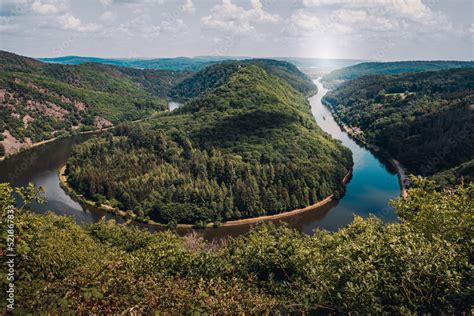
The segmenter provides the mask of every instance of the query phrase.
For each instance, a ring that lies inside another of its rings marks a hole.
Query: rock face
[[[5,130],[2,134],[4,139],[0,143],[4,146],[5,152],[6,155],[10,154],[19,150],[26,143],[23,143],[18,140],[13,136],[12,136],[8,130]]]
[[[100,129],[109,127],[113,125],[112,122],[111,122],[104,118],[99,116],[95,116],[94,119],[94,126]]]
[[[32,122],[34,121],[34,117],[33,119],[30,115],[26,114],[28,115],[25,115],[22,119],[24,126],[24,128],[28,128],[28,125]]]

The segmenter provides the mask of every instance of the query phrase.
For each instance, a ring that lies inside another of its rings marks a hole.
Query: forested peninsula
[[[356,138],[380,147],[398,160],[412,173],[433,177],[442,185],[451,185],[462,180],[469,182],[474,181],[474,98],[474,68],[466,68],[394,75],[365,76],[343,83],[336,89],[329,92],[323,101],[330,106],[337,118],[351,129]]]
[[[310,106],[304,93],[311,94],[315,88],[309,89],[311,81],[295,68],[290,71],[302,84],[288,78],[288,71],[282,72],[287,63],[272,61],[259,61],[255,63],[227,63],[211,66],[194,76],[182,82],[175,90],[184,99],[189,100],[183,107],[170,113],[164,113],[142,123],[131,125],[124,124],[98,138],[90,140],[77,147],[67,165],[66,171],[69,184],[79,193],[92,200],[125,210],[130,210],[138,217],[172,225],[186,223],[204,226],[208,223],[279,213],[313,204],[332,194],[341,195],[345,187],[341,182],[352,166],[351,152],[319,128],[311,115]],[[205,83],[195,78],[209,78],[212,83]]]

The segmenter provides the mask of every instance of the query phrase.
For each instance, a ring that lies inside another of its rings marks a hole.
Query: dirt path
[[[409,182],[409,178],[406,171],[400,163],[395,159],[391,159],[392,165],[396,168],[398,177],[399,179],[401,194],[402,197],[405,198],[408,196],[407,189],[407,183]]]

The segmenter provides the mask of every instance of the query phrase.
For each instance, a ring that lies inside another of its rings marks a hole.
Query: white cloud
[[[159,36],[164,32],[171,32],[172,26],[166,22],[162,22],[164,29],[160,24],[155,24],[153,19],[148,15],[144,15],[138,16],[123,23],[118,26],[117,30],[126,34],[131,37],[140,37],[148,39],[155,38]],[[178,25],[182,24],[178,21],[176,21]]]
[[[419,33],[426,34],[440,32],[448,32],[453,31],[453,26],[442,12],[434,12],[421,0],[303,0],[303,3],[310,12],[314,6],[320,12],[325,12],[325,17],[322,19],[327,31],[343,33],[347,34],[352,32],[360,36],[368,35],[371,32],[376,32],[395,33],[408,35],[410,33],[414,34]]]
[[[187,26],[182,19],[177,19],[173,21],[162,21],[160,25],[161,32],[164,33],[176,34],[184,32],[187,28]]]
[[[336,12],[336,14],[337,18],[343,22],[350,23],[358,23],[367,21],[368,17],[367,11],[363,10],[347,10],[343,9]]]
[[[48,14],[54,14],[58,12],[59,10],[54,4],[50,3],[45,3],[41,1],[37,0],[33,2],[31,7],[34,12],[45,15]]]
[[[469,28],[469,32],[472,33],[474,33],[474,23],[472,23]]]
[[[349,34],[354,32],[354,29],[351,27],[345,24],[337,23],[332,23],[328,25],[326,29],[328,32],[329,33],[338,35],[342,35]]]
[[[113,0],[99,0],[99,1],[102,5],[107,6],[111,5],[113,2]]]
[[[275,23],[281,20],[279,15],[269,13],[264,10],[260,0],[250,0],[251,8],[247,10],[244,8],[234,4],[231,0],[222,0],[222,3],[214,6],[210,11],[209,15],[205,16],[201,19],[202,23],[208,28],[216,30],[238,34],[244,34],[255,30],[253,24],[258,23]]]
[[[193,4],[192,0],[186,0],[182,7],[182,10],[186,12],[194,12],[195,10],[194,4]]]
[[[136,37],[141,37],[147,39],[157,38],[161,35],[166,34],[178,35],[179,34],[184,34],[188,27],[182,19],[178,18],[165,18],[160,22],[156,23],[156,17],[145,13],[130,19],[114,28],[113,30],[108,30],[108,34],[114,34],[118,31],[124,33],[128,36],[133,38]]]
[[[92,23],[90,24],[82,24],[81,19],[77,18],[70,14],[66,14],[59,17],[59,22],[62,29],[83,32],[91,32],[99,30],[101,27],[100,25]]]
[[[308,14],[301,10],[300,10],[290,16],[286,23],[286,26],[283,31],[284,35],[292,36],[296,37],[309,36],[313,34],[321,25],[321,20],[316,16]]]
[[[361,8],[369,10],[372,9],[378,9],[389,13],[394,16],[396,16],[414,19],[422,19],[430,16],[432,12],[430,8],[424,4],[422,0],[303,0],[303,4],[307,7],[330,6],[342,8]]]
[[[110,23],[114,21],[115,21],[116,17],[115,14],[110,11],[106,11],[98,18],[102,21],[106,23]]]

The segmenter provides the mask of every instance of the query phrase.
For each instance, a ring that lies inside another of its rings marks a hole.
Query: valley
[[[433,177],[445,185],[459,183],[463,177],[466,182],[471,182],[473,178],[472,160],[474,156],[474,144],[471,136],[474,132],[474,111],[473,106],[474,68],[464,68],[396,75],[365,76],[343,84],[329,93],[323,101],[331,108],[340,122],[356,132],[352,135],[361,142],[379,147],[390,156],[396,158],[413,174]]]
[[[474,45],[473,1],[391,0],[114,0],[85,1],[57,0],[0,0],[0,315],[441,315],[474,315]]]
[[[207,305],[204,310],[226,312],[242,309],[260,311],[276,308],[282,311],[320,311],[319,303],[339,311],[426,309],[414,306],[412,295],[397,290],[398,280],[387,289],[387,283],[375,281],[381,272],[396,281],[411,269],[420,269],[424,261],[436,259],[439,269],[430,271],[449,284],[449,290],[460,294],[433,303],[428,310],[465,310],[467,276],[463,271],[455,278],[445,275],[444,270],[464,271],[469,250],[463,238],[469,235],[469,210],[473,206],[469,140],[462,138],[463,149],[446,154],[455,162],[445,161],[430,176],[436,183],[420,177],[412,178],[408,188],[397,178],[404,179],[403,172],[392,159],[397,158],[415,174],[421,174],[402,154],[409,154],[412,132],[431,127],[431,134],[447,120],[455,120],[457,130],[472,127],[468,105],[471,101],[471,69],[459,69],[375,77],[366,76],[326,89],[321,78],[312,81],[295,67],[283,62],[256,59],[215,64],[196,72],[177,75],[180,79],[164,91],[145,79],[135,83],[163,105],[153,109],[139,109],[137,116],[125,114],[108,126],[82,126],[77,132],[46,139],[0,162],[0,202],[5,205],[27,199],[28,211],[18,208],[17,220],[38,242],[26,238],[22,243],[20,269],[31,272],[28,290],[20,284],[20,292],[29,306],[19,303],[25,309],[52,310],[44,305],[64,291],[63,278],[68,277],[72,287],[66,305],[58,310],[89,308],[101,310],[100,296],[128,298],[138,279],[151,288],[180,293],[162,297],[174,307],[151,302],[157,294],[140,293],[135,297],[144,312],[152,308],[180,312],[193,309],[191,294],[204,285],[212,292],[215,286],[225,293],[225,299],[217,294],[204,292],[219,303]],[[409,136],[401,150],[391,151],[395,137],[386,131],[403,131],[386,125],[377,115],[396,123],[399,108],[410,117]],[[364,290],[369,300],[403,298],[398,303],[361,305],[349,286],[364,276],[371,278]],[[446,285],[424,283],[422,290],[443,297]],[[407,286],[419,289],[422,276],[406,277]],[[45,189],[46,203],[33,202],[40,193],[28,182]],[[375,259],[378,267],[353,275],[356,266],[373,265]],[[311,302],[295,309],[291,304],[309,295]],[[108,306],[117,312],[128,304],[121,300]],[[140,77],[142,70],[121,69],[121,73]],[[21,100],[11,103],[22,118]],[[340,274],[351,277],[348,282],[339,283]],[[84,295],[89,292],[100,301],[89,301]],[[89,284],[84,291],[74,290],[79,284]],[[44,294],[32,297],[31,286]],[[429,149],[417,144],[418,155]],[[93,281],[89,273],[106,277]],[[13,129],[16,125],[6,121],[3,127]],[[107,283],[110,275],[121,284]],[[344,290],[343,300],[332,297]],[[21,86],[7,86],[13,94]],[[111,265],[120,265],[121,273],[116,272]],[[448,113],[464,109],[460,116]],[[301,290],[301,283],[313,285]],[[232,307],[223,308],[224,301]],[[254,305],[256,295],[260,301]]]

